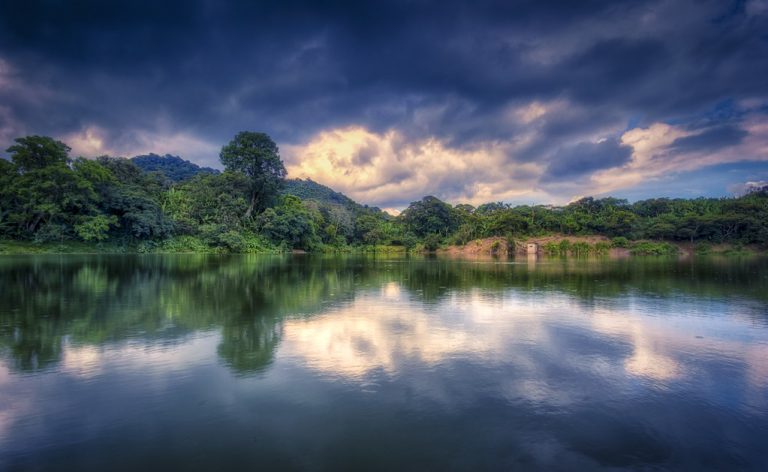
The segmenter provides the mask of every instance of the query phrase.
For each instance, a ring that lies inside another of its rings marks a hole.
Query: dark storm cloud
[[[671,54],[664,43],[658,39],[638,39],[613,38],[599,41],[567,62],[567,72],[570,77],[567,86],[574,98],[581,102],[590,103],[604,103],[610,100],[630,102],[650,77],[662,76],[672,60]]]
[[[624,146],[616,140],[607,140],[597,143],[580,143],[574,146],[560,149],[555,154],[542,180],[549,181],[554,181],[579,177],[600,170],[621,166],[629,161],[632,150],[629,146]]]
[[[670,146],[671,150],[678,152],[686,152],[706,150],[709,151],[714,151],[741,143],[748,134],[747,132],[735,125],[724,125],[707,129],[697,134],[676,139]]]
[[[555,152],[611,127],[615,134],[630,118],[641,117],[639,125],[702,113],[723,100],[765,97],[768,72],[768,20],[744,2],[580,1],[446,1],[318,2],[314,1],[244,2],[190,1],[71,1],[4,1],[0,7],[0,57],[13,71],[0,76],[0,101],[7,110],[0,128],[64,135],[92,125],[104,129],[107,144],[132,141],[131,133],[180,130],[218,146],[242,129],[258,129],[272,134],[281,144],[302,143],[319,130],[355,124],[379,132],[395,127],[408,141],[434,135],[453,147],[471,147],[490,141],[516,140],[526,128],[508,117],[510,110],[534,101],[562,100],[568,108],[537,125],[537,135],[510,160],[550,162],[550,177],[564,176],[574,171],[566,155]],[[585,172],[600,168],[600,162],[583,159]]]

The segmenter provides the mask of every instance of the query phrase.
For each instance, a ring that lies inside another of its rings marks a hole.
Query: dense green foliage
[[[178,182],[189,179],[199,174],[218,174],[219,171],[206,167],[201,167],[180,157],[167,154],[163,156],[155,154],[150,154],[132,157],[132,162],[145,172],[160,172],[168,179],[173,182]]]
[[[220,157],[226,171],[221,173],[203,169],[172,156],[144,156],[133,160],[104,156],[97,159],[71,158],[66,144],[41,135],[20,138],[8,150],[10,160],[0,160],[0,239],[44,243],[86,242],[93,245],[127,250],[185,252],[258,252],[293,249],[313,250],[392,246],[432,250],[446,244],[465,244],[474,239],[501,236],[513,240],[545,235],[603,235],[611,238],[611,247],[627,248],[636,254],[671,254],[677,250],[670,242],[693,242],[697,253],[707,253],[712,244],[731,243],[737,252],[745,245],[768,246],[768,189],[761,189],[738,198],[652,199],[633,203],[613,198],[585,198],[565,206],[513,206],[502,203],[488,203],[475,208],[467,204],[451,205],[431,196],[412,203],[397,217],[357,203],[342,194],[310,180],[285,180],[285,169],[275,143],[264,133],[242,132],[222,149]],[[542,248],[549,254],[599,254],[607,252],[609,244],[586,246],[565,241]]]
[[[221,173],[203,169],[173,156],[142,156],[132,159],[103,156],[97,159],[71,158],[66,145],[51,138],[38,136],[21,138],[9,149],[10,161],[0,159],[0,238],[7,240],[65,243],[83,241],[117,250],[188,252],[260,252],[290,249],[316,250],[324,247],[341,248],[357,243],[382,242],[383,227],[392,227],[391,217],[377,209],[360,205],[343,195],[311,181],[284,181],[285,169],[273,141],[265,134],[243,132],[221,150],[221,160],[227,170]]]
[[[324,203],[331,205],[337,205],[352,209],[357,209],[362,207],[362,206],[343,194],[321,184],[317,183],[310,179],[305,180],[299,179],[287,179],[284,183],[282,193],[296,196],[303,200],[311,200]]]

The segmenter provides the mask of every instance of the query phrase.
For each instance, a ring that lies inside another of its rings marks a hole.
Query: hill
[[[183,181],[202,173],[213,174],[219,173],[218,170],[206,167],[201,167],[180,157],[167,154],[163,156],[151,153],[147,155],[133,156],[132,160],[136,165],[146,172],[159,172],[163,174],[170,180],[176,182]]]
[[[296,196],[303,200],[314,201],[321,205],[340,206],[356,213],[363,211],[381,212],[379,208],[361,204],[356,202],[345,195],[310,179],[287,179],[284,184],[282,193]]]

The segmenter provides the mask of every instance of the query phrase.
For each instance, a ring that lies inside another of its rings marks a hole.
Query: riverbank
[[[231,248],[210,246],[193,239],[185,240],[178,238],[174,238],[150,244],[145,241],[138,243],[89,243],[77,241],[67,241],[38,243],[30,241],[6,240],[0,240],[0,255],[68,254],[265,254],[300,254],[309,253],[332,254],[353,254],[404,255],[408,252],[405,247],[388,245],[346,246],[322,246],[313,251],[307,251],[269,245],[253,245],[235,251]]]
[[[183,254],[187,253],[198,254],[225,254],[234,252],[224,247],[214,247],[201,244],[180,244],[175,240],[168,240],[150,244],[145,241],[138,243],[98,243],[94,244],[76,241],[70,241],[38,243],[30,241],[6,241],[0,241],[0,255],[49,254]],[[279,248],[265,247],[256,247],[237,253],[258,254],[275,254],[283,252]]]
[[[683,256],[712,254],[717,255],[747,255],[766,254],[765,250],[755,246],[743,246],[731,244],[719,244],[689,243],[641,240],[632,242],[624,238],[609,238],[597,235],[587,236],[550,235],[511,241],[501,236],[474,240],[464,245],[452,245],[440,247],[433,254],[455,257],[511,257],[528,255],[528,244],[536,244],[536,254],[546,256],[574,256],[595,255],[615,257],[624,257],[644,255],[670,255]],[[0,255],[51,254],[284,254],[290,253],[400,255],[432,253],[417,246],[410,251],[403,246],[384,245],[350,246],[324,246],[311,251],[297,250],[278,246],[254,245],[236,251],[230,248],[209,246],[201,243],[192,244],[188,241],[173,238],[167,240],[149,244],[145,241],[138,243],[92,243],[69,241],[38,243],[30,241],[5,240],[0,242]]]
[[[597,235],[582,236],[562,235],[551,235],[514,240],[501,237],[484,238],[471,241],[464,245],[454,245],[442,247],[436,250],[436,254],[457,257],[475,257],[484,256],[511,257],[529,254],[529,245],[533,244],[535,249],[530,249],[539,255],[558,256],[606,255],[613,257],[621,257],[649,255],[669,255],[684,256],[713,254],[722,255],[747,255],[766,254],[765,250],[753,245],[747,246],[726,243],[716,244],[643,240],[631,241],[624,237],[613,238]]]

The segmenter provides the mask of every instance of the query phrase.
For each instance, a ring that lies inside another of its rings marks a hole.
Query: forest
[[[430,195],[412,203],[398,217],[360,203],[311,180],[288,179],[277,145],[267,134],[256,132],[240,132],[221,149],[220,159],[224,172],[201,167],[175,156],[144,155],[131,158],[104,156],[93,159],[71,156],[69,146],[48,136],[18,137],[0,162],[0,248],[18,243],[22,247],[92,248],[101,251],[128,252],[182,252],[255,253],[300,250],[316,252],[398,248],[408,251],[432,251],[446,245],[463,245],[480,238],[503,237],[512,242],[543,235],[579,236],[602,235],[619,247],[642,247],[655,243],[691,243],[704,250],[709,245],[726,243],[738,247],[748,246],[764,250],[768,245],[768,188],[760,188],[740,197],[683,199],[655,198],[631,203],[624,199],[587,197],[563,206],[541,205],[511,205],[497,201],[476,206],[465,204],[452,205]]]

